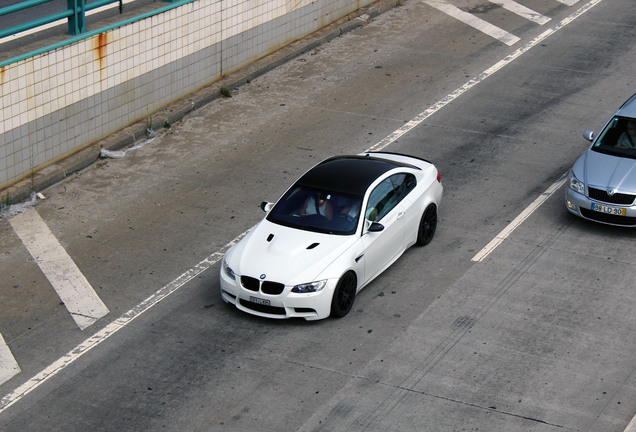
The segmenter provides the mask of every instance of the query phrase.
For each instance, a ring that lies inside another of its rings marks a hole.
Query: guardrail
[[[85,22],[85,16],[87,11],[98,8],[111,3],[119,3],[121,13],[123,5],[122,0],[96,0],[88,4],[83,0],[67,0],[67,9],[63,11],[50,15],[22,24],[6,29],[0,30],[0,38],[6,37],[50,23],[62,19],[68,18],[68,33],[71,35],[76,35],[86,31]],[[50,2],[54,0],[28,0],[9,6],[0,9],[0,16],[6,15]]]
[[[29,52],[18,55],[4,60],[0,60],[0,68],[7,66],[13,63],[31,58],[82,40],[113,29],[160,14],[179,7],[183,5],[197,1],[198,0],[169,0],[164,1],[165,5],[157,9],[145,12],[135,16],[95,29],[81,33],[64,40],[47,45]],[[35,0],[43,2],[54,0]],[[120,0],[111,1],[111,4]]]

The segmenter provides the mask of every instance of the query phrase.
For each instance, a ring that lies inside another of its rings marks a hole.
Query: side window
[[[414,189],[416,185],[416,181],[415,176],[409,173],[400,173],[402,174],[397,174],[390,177],[393,184],[398,198],[398,202],[402,200],[406,196]]]
[[[388,178],[383,181],[371,192],[365,214],[366,219],[373,221],[378,221],[385,212],[383,212],[385,205],[393,195],[394,191],[392,182]]]
[[[371,192],[365,214],[366,219],[373,221],[379,221],[388,213],[415,187],[416,183],[415,177],[411,174],[403,173],[399,173],[388,178],[383,181]]]

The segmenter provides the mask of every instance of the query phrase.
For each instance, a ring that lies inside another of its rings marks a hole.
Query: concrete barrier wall
[[[156,15],[117,27],[33,57],[3,66],[0,71],[0,190],[116,131],[136,121],[146,118],[163,106],[216,80],[295,40],[323,27],[372,2],[368,0],[197,0]]]

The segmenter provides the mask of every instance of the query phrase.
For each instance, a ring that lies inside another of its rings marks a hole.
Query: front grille
[[[260,284],[258,279],[247,276],[241,276],[241,283],[244,288],[251,291],[257,292],[259,289],[259,284]]]
[[[611,196],[604,190],[589,187],[588,189],[590,198],[595,200],[604,202],[609,203],[621,205],[632,205],[636,199],[636,195],[617,193]]]
[[[258,292],[259,290],[265,294],[272,295],[279,295],[284,291],[285,285],[281,283],[268,281],[263,281],[262,283],[257,279],[252,277],[246,276],[240,276],[241,283],[244,288],[251,291]]]
[[[282,293],[284,289],[284,284],[275,282],[265,281],[264,281],[261,286],[261,291],[266,294],[273,295],[278,295]]]
[[[596,221],[614,224],[617,225],[632,226],[636,226],[636,217],[620,216],[607,214],[587,209],[580,208],[581,214],[585,217]]]
[[[240,304],[247,308],[255,311],[272,315],[282,315],[282,316],[286,315],[285,309],[281,307],[277,307],[259,304],[242,299],[240,299]]]

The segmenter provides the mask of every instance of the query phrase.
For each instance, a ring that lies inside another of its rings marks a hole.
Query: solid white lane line
[[[499,5],[507,10],[535,23],[542,25],[550,21],[552,18],[547,17],[512,0],[488,0],[492,3]]]
[[[472,261],[479,262],[484,259],[498,246],[520,225],[538,208],[564,184],[567,179],[567,173],[553,184],[541,195],[536,199],[487,245],[477,254],[472,259]]]
[[[35,208],[31,207],[22,213],[8,219],[12,227],[55,290],[80,329],[84,329],[94,323],[110,311],[104,304],[71,258],[52,233]]]
[[[74,348],[65,355],[0,400],[0,414],[4,411],[44,383],[119,331],[190,281],[211,267],[223,258],[224,251],[237,242],[251,230],[248,230],[240,235],[220,249],[210,255],[191,269],[187,271],[136,306]]]
[[[20,367],[13,356],[1,333],[0,336],[0,385],[7,381],[21,371]]]
[[[380,151],[385,148],[410,131],[419,125],[428,118],[469,90],[479,84],[487,78],[514,61],[526,52],[543,42],[543,41],[592,8],[603,0],[592,0],[574,13],[564,19],[554,27],[547,30],[503,59],[498,62],[448,95],[421,113],[385,138],[368,149],[367,151]]]
[[[510,46],[521,40],[518,36],[513,35],[502,29],[493,25],[486,21],[479,18],[474,15],[464,11],[442,0],[424,0],[425,3],[472,27]]]

